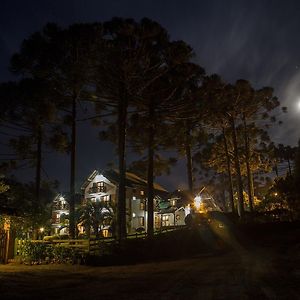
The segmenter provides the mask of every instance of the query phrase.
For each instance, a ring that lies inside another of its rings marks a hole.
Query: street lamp
[[[199,195],[195,197],[194,200],[194,205],[198,211],[199,209],[200,211],[201,203],[202,199],[200,195]]]

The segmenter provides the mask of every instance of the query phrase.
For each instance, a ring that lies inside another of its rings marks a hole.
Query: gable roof
[[[108,169],[101,172],[94,170],[90,175],[85,181],[82,186],[81,189],[85,189],[88,185],[89,183],[93,181],[96,176],[101,174],[105,177],[111,182],[117,185],[118,185],[119,179],[119,172],[116,170],[112,169]],[[132,188],[138,186],[145,187],[146,189],[147,185],[147,181],[143,179],[135,174],[130,172],[126,172],[126,178],[125,185],[126,187],[130,187]],[[169,192],[165,189],[160,185],[156,183],[154,183],[154,188],[156,191],[165,192]]]

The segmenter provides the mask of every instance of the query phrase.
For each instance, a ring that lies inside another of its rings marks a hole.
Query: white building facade
[[[127,233],[132,234],[138,232],[147,231],[148,214],[147,211],[147,182],[143,179],[132,173],[126,171],[126,207]],[[84,196],[83,202],[88,200],[95,201],[104,201],[115,211],[117,203],[118,185],[118,175],[117,171],[111,170],[100,172],[95,170],[84,183],[82,187],[82,193]],[[185,225],[184,221],[186,214],[186,210],[182,207],[176,207],[176,199],[168,199],[168,191],[158,184],[154,183],[155,194],[154,201],[154,229],[157,230],[167,226],[178,226]]]
[[[108,170],[100,172],[95,169],[85,181],[81,188],[82,199],[81,202],[81,208],[90,203],[101,203],[107,208],[107,212],[111,213],[113,217],[104,219],[99,227],[102,236],[107,237],[115,234],[112,221],[115,217],[117,204],[118,186],[118,172],[114,170]],[[126,212],[127,234],[132,234],[147,231],[148,214],[147,211],[147,182],[143,179],[132,173],[126,171]],[[178,207],[178,199],[174,198],[170,199],[168,191],[158,184],[154,183],[155,194],[154,201],[154,230],[158,230],[172,226],[180,226],[185,225],[185,218],[188,212],[186,207]],[[68,230],[67,226],[68,218],[64,218],[69,215],[69,205],[63,197],[60,195],[55,198],[53,203],[52,216],[52,232],[56,234],[67,234]],[[77,227],[80,234],[86,234],[84,226],[80,223]]]

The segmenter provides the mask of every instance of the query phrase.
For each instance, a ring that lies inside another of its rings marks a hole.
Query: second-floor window
[[[97,183],[97,188],[98,192],[105,192],[106,191],[106,187],[104,182],[102,181],[98,182]]]
[[[99,181],[101,182],[94,182],[92,186],[93,187],[89,189],[89,193],[95,193],[106,192],[106,186],[104,181]]]

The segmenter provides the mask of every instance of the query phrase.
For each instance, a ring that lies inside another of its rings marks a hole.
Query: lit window
[[[104,237],[108,237],[109,236],[109,232],[108,229],[104,229],[102,230],[103,236]]]
[[[169,226],[170,225],[169,222],[169,215],[162,215],[162,226]]]
[[[142,189],[140,192],[141,197],[142,196],[144,196],[144,191]]]
[[[144,226],[144,217],[139,217],[138,221],[139,219],[139,226]]]
[[[101,201],[103,201],[107,204],[109,204],[110,200],[110,195],[106,195],[101,197]]]
[[[92,186],[93,187],[89,189],[89,193],[95,193],[106,192],[106,186],[104,181],[99,181],[101,182],[94,182]]]
[[[145,205],[144,201],[141,201],[140,204],[140,210],[145,210]]]
[[[132,200],[136,200],[136,196],[134,196],[133,195]]]
[[[176,200],[174,198],[172,201],[171,199],[171,204],[172,206],[176,206]]]
[[[157,216],[155,216],[155,226],[156,228],[160,227],[160,218]]]

